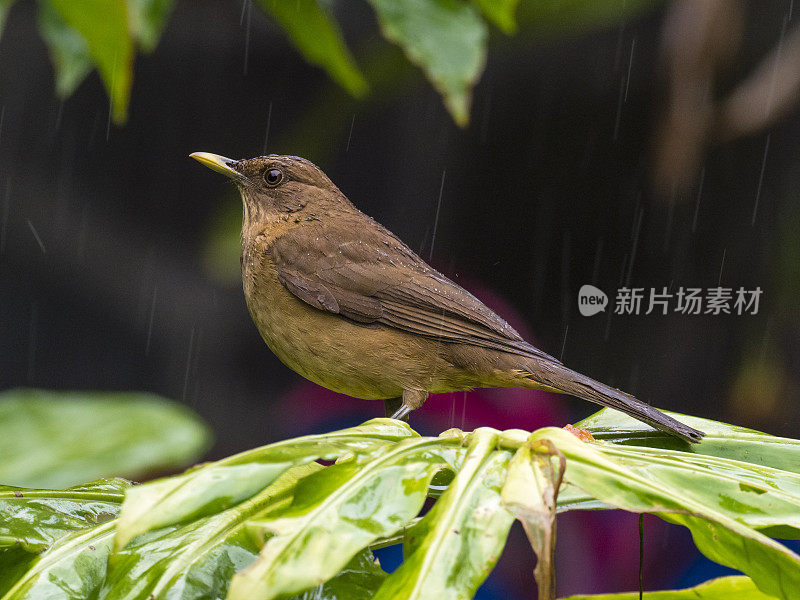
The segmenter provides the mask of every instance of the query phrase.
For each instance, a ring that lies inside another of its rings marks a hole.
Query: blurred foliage
[[[60,491],[0,488],[0,512],[9,515],[0,534],[0,599],[45,598],[249,598],[472,598],[499,558],[514,517],[522,520],[531,539],[555,539],[555,513],[568,510],[621,508],[635,512],[649,512],[689,528],[703,554],[748,575],[715,580],[691,590],[659,593],[658,598],[798,598],[800,593],[800,557],[768,536],[800,539],[800,478],[797,456],[800,442],[702,419],[679,417],[709,432],[708,440],[690,447],[607,409],[581,423],[598,437],[589,443],[562,429],[447,431],[437,437],[422,437],[398,420],[376,419],[350,429],[286,440],[196,467],[182,474],[131,487],[119,480],[101,481]],[[405,561],[395,572],[387,575],[374,560],[371,549],[402,542]],[[545,560],[535,576],[554,578],[553,564]],[[429,511],[422,510],[428,497],[437,499]]]
[[[651,600],[768,600],[773,597],[761,592],[748,577],[730,576],[708,581],[689,589],[651,592],[646,592],[646,599]],[[640,596],[638,592],[631,592],[627,593],[590,595],[577,595],[568,597],[562,600],[639,600]]]
[[[207,426],[187,408],[152,395],[136,393],[60,392],[19,389],[0,393],[0,484],[40,488],[59,488],[102,477],[121,475],[132,477],[182,468],[198,459],[210,445],[211,433]]]
[[[56,92],[63,98],[68,97],[93,69],[97,69],[108,93],[114,123],[122,124],[126,119],[133,76],[133,64],[137,48],[147,53],[155,50],[175,0],[39,0],[39,31],[48,48],[55,68]],[[367,0],[374,10],[384,37],[401,48],[411,62],[419,66],[440,94],[455,122],[462,127],[468,125],[472,91],[485,66],[490,22],[506,34],[516,33],[518,0]],[[278,23],[307,61],[324,69],[334,80],[356,98],[363,97],[370,86],[352,55],[335,20],[318,0],[252,0]],[[651,4],[654,0],[548,1],[523,3],[519,8],[519,20],[525,27],[541,31],[558,31],[602,25],[625,18]],[[0,34],[8,11],[15,0],[0,0]]]

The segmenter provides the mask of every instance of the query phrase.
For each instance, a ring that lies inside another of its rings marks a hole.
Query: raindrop
[[[566,344],[569,327],[569,323],[567,323],[564,334],[562,342],[562,346],[561,351],[559,358],[559,360],[563,362],[564,353]]]
[[[155,286],[153,290],[153,294],[151,304],[148,327],[147,339],[146,343],[145,356],[149,355],[152,333],[157,294],[157,286]]]
[[[354,114],[351,121],[351,126],[349,132],[346,148],[346,152],[349,151],[354,126],[355,114]]]
[[[40,236],[30,220],[31,219],[26,219],[28,225],[34,237],[42,252],[42,255],[46,253],[45,247]]]
[[[270,130],[271,120],[271,116],[273,104],[271,101],[268,108],[268,114],[264,141],[262,154],[265,155],[267,154],[267,148]]]
[[[244,56],[243,75],[247,76],[248,68],[249,50],[250,36],[251,24],[252,8],[252,4],[249,0],[245,0],[247,20],[246,27]]]
[[[191,369],[192,357],[193,350],[195,337],[195,328],[196,327],[192,326],[190,337],[187,359],[182,397],[182,399],[185,403],[186,400],[190,373]]]
[[[770,143],[770,135],[767,135],[761,169],[759,179],[755,201],[752,216],[751,225],[755,224],[757,213],[764,175],[767,156]]]
[[[704,181],[705,173],[705,169],[704,166],[701,170],[699,183],[698,188],[697,198],[695,210],[692,223],[692,233],[696,233],[697,222],[699,211],[700,204]]]
[[[632,273],[638,245],[639,235],[641,227],[644,209],[645,208],[639,204],[638,212],[633,231],[632,240],[632,247],[630,257],[630,261],[628,264],[627,274],[625,278],[625,285],[627,288],[630,284]]]
[[[434,225],[433,229],[432,238],[429,256],[429,261],[432,259],[434,248],[435,241],[438,225],[441,204],[446,173],[446,169],[444,169],[442,175],[439,195],[438,199]]]
[[[630,81],[632,64],[634,55],[635,43],[636,39],[635,36],[632,40],[628,67],[625,86],[624,100],[625,104],[627,102],[629,85]]]
[[[9,177],[6,183],[6,186],[3,203],[3,208],[2,219],[0,219],[0,255],[4,253],[6,241],[7,224],[8,220],[10,204],[10,197],[11,181]]]
[[[721,285],[721,281],[726,255],[727,248],[724,248],[719,274],[718,281],[718,287],[722,286]]]

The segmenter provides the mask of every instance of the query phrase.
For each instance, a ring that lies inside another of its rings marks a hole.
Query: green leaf
[[[526,443],[516,452],[509,465],[508,473],[501,495],[503,505],[513,513],[521,522],[537,558],[534,574],[538,588],[538,598],[545,599],[555,598],[556,583],[555,572],[556,502],[566,465],[565,457],[554,447],[550,441],[545,439],[534,443]],[[558,458],[559,466],[555,468],[553,457]]]
[[[66,25],[81,35],[86,42],[86,46],[93,62],[97,67],[109,95],[113,119],[117,123],[123,123],[126,118],[132,78],[132,67],[134,51],[128,21],[127,7],[124,0],[42,0],[52,6]]]
[[[181,475],[151,482],[132,488],[125,497],[115,544],[119,550],[135,536],[155,528],[171,525],[219,512],[249,498],[272,483],[277,477],[292,466],[308,463],[317,459],[331,460],[355,453],[365,453],[409,437],[419,437],[406,424],[390,419],[374,419],[360,426],[327,434],[307,436],[273,444],[238,454],[220,461],[200,466]]]
[[[249,565],[258,557],[259,546],[246,529],[246,522],[258,515],[272,511],[291,502],[296,483],[304,477],[325,468],[318,464],[312,463],[290,469],[269,486],[248,500],[222,512],[195,520],[180,526],[172,526],[152,531],[138,537],[114,555],[101,597],[105,600],[132,600],[144,597],[154,598],[173,597],[177,589],[183,598],[225,598],[233,574]]]
[[[402,47],[411,61],[421,67],[430,81],[443,97],[444,102],[456,123],[463,128],[469,121],[472,88],[484,69],[487,49],[488,29],[474,6],[459,0],[368,0],[376,11],[382,32],[386,38]]]
[[[375,600],[396,600],[430,598],[441,600],[470,598],[492,570],[501,553],[514,516],[501,505],[500,493],[511,456],[509,452],[495,450],[499,431],[481,427],[471,435],[468,448],[460,469],[447,490],[418,524],[408,531],[404,546],[405,562],[389,576],[374,596]]]
[[[329,75],[351,94],[359,98],[366,93],[368,85],[347,48],[338,27],[321,8],[316,0],[256,0],[259,5],[279,23],[308,61],[325,69]]]
[[[229,595],[230,600],[260,599],[269,600],[298,592],[329,579],[342,569],[352,557],[378,539],[390,536],[404,527],[419,513],[427,496],[428,487],[434,474],[449,463],[440,457],[442,442],[435,438],[415,438],[400,442],[373,454],[374,458],[364,463],[346,461],[327,468],[301,481],[290,506],[265,518],[250,522],[249,528],[266,541],[257,562],[234,578]]]
[[[93,62],[85,39],[73,28],[67,25],[49,2],[43,1],[39,3],[38,20],[38,26],[40,34],[47,45],[54,66],[56,92],[62,99],[70,96],[91,71],[93,67]]]
[[[130,29],[134,37],[143,51],[147,53],[151,52],[156,48],[167,20],[173,8],[174,0],[126,0],[127,4]]]
[[[796,532],[800,523],[800,514],[797,510],[800,478],[795,474],[745,463],[675,451],[621,446],[604,443],[586,443],[562,429],[544,428],[531,434],[531,441],[549,439],[567,458],[567,468],[564,479],[604,503],[633,512],[653,512],[663,519],[689,527],[699,550],[714,561],[742,571],[749,576],[763,592],[785,599],[797,598],[796,592],[800,589],[800,556],[748,525],[786,524]]]
[[[123,500],[125,490],[131,486],[130,482],[118,478],[93,482],[61,490],[39,490],[4,486],[0,487],[0,547],[18,546],[29,552],[42,552],[62,536],[75,530],[91,528],[116,518]]]
[[[509,34],[516,32],[517,26],[514,15],[520,0],[475,0],[475,2],[486,17],[490,20],[505,33]]]
[[[15,0],[0,0],[0,36],[1,38],[4,27],[6,18],[9,10],[14,1]]]
[[[646,592],[644,597],[648,600],[771,600],[775,597],[766,595],[757,588],[750,578],[739,576],[729,576],[710,580],[692,588],[687,589],[650,592]],[[624,593],[591,595],[575,595],[561,600],[639,600],[639,592]]]
[[[185,466],[203,453],[210,443],[210,431],[194,414],[184,407],[149,394],[134,393],[62,392],[19,389],[0,393],[0,483],[35,488],[61,488],[94,479],[119,475],[131,477]]]
[[[576,427],[588,429],[596,439],[614,442],[618,444],[645,446],[685,451],[691,453],[732,459],[794,472],[800,474],[800,440],[778,437],[741,427],[677,413],[668,413],[688,425],[703,431],[707,434],[700,443],[688,445],[650,427],[615,410],[604,409],[575,424]]]
[[[0,600],[39,600],[43,599],[78,600],[95,597],[105,577],[108,560],[112,546],[115,521],[87,530],[78,530],[60,538],[47,550],[30,563],[22,576],[17,578],[2,596]],[[6,584],[4,571],[0,568],[0,590]]]
[[[593,28],[606,27],[634,18],[645,10],[655,8],[664,2],[660,0],[538,0],[531,2],[522,2],[517,12],[517,21],[525,29],[554,34],[561,34]]]
[[[250,499],[228,510],[178,526],[167,527],[139,536],[113,557],[105,584],[99,595],[103,600],[135,600],[141,598],[225,598],[233,575],[256,560],[259,550],[256,538],[248,532],[250,520],[271,513],[291,503],[298,482],[315,473],[327,469],[318,464],[312,463],[290,469],[268,487]],[[324,585],[319,585],[298,598],[357,600],[369,598],[386,575],[375,563],[372,554],[367,550],[355,556],[338,574],[334,572]]]

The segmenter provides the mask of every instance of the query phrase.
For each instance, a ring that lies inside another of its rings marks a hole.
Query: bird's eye
[[[281,182],[283,178],[283,174],[281,170],[273,168],[274,169],[268,169],[264,174],[264,179],[267,184],[272,187],[277,186]]]

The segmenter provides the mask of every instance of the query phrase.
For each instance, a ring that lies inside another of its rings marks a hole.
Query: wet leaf
[[[518,449],[508,466],[508,473],[501,495],[503,503],[521,522],[531,545],[537,557],[537,561],[534,573],[538,588],[538,599],[543,600],[551,600],[555,598],[556,583],[555,570],[556,512],[556,500],[566,466],[565,458],[553,445],[550,441],[545,439],[527,443]]]
[[[667,413],[688,425],[703,431],[707,434],[699,444],[686,444],[653,428],[615,410],[604,409],[575,424],[576,427],[588,429],[596,439],[610,441],[619,444],[644,446],[677,450],[691,453],[732,459],[794,472],[800,474],[800,440],[778,437],[746,428],[677,413]]]
[[[531,440],[548,439],[565,455],[568,464],[564,480],[604,503],[633,512],[651,512],[668,521],[684,525],[689,528],[699,550],[714,561],[739,570],[750,576],[762,591],[788,600],[800,586],[800,556],[753,528],[783,525],[787,530],[798,532],[800,513],[797,509],[800,487],[800,477],[795,474],[746,463],[676,451],[600,443],[585,443],[562,429],[546,428],[533,432]]]
[[[120,475],[132,478],[149,472],[182,467],[195,460],[210,444],[210,431],[194,414],[184,407],[149,394],[133,393],[61,392],[18,389],[0,393],[0,483],[30,488],[61,488],[89,480]]]
[[[91,528],[114,519],[119,512],[126,489],[132,484],[124,479],[109,479],[84,484],[61,490],[45,490],[0,486],[0,547],[16,546],[33,553],[41,552],[67,533],[81,529]]]
[[[155,528],[171,525],[219,512],[251,497],[266,487],[290,467],[311,462],[318,459],[330,460],[355,453],[366,453],[408,437],[419,437],[406,424],[388,419],[374,419],[360,426],[327,434],[301,437],[273,444],[238,454],[220,461],[199,466],[180,475],[143,484],[130,490],[124,502],[117,533],[116,548],[121,549],[135,536]]]
[[[346,46],[338,26],[322,9],[316,0],[256,0],[256,2],[276,20],[287,33],[295,45],[309,62],[325,69],[333,79],[353,95],[359,97],[366,93],[368,86],[349,51]]]
[[[476,8],[471,4],[457,0],[368,0],[376,11],[383,36],[400,46],[412,62],[418,65],[441,95],[447,108],[458,125],[464,127],[469,121],[472,88],[484,69],[486,56],[488,31]]]
[[[499,433],[486,427],[472,433],[466,455],[457,474],[445,492],[418,524],[408,531],[404,545],[405,562],[387,578],[374,596],[375,600],[436,598],[442,600],[471,597],[491,571],[500,555],[514,517],[501,503],[500,494],[511,455],[508,451],[495,451]]]
[[[0,596],[0,600],[39,600],[43,599],[78,600],[95,597],[105,577],[108,559],[112,546],[115,521],[87,530],[79,530],[61,537],[47,550],[28,563],[22,575],[17,577],[4,594]],[[0,567],[0,589],[10,582],[5,580],[5,570]],[[4,555],[0,554],[1,562]]]
[[[53,8],[66,26],[74,30],[85,40],[89,55],[96,66],[110,98],[112,115],[115,123],[122,123],[126,119],[132,76],[132,66],[134,50],[129,27],[127,7],[124,0],[41,0]],[[65,57],[72,44],[71,39],[61,45],[59,37],[51,37],[46,40],[51,44],[55,42],[59,44],[58,53]]]
[[[770,600],[774,598],[761,592],[749,578],[741,576],[730,576],[710,580],[692,588],[677,590],[646,592],[644,597],[648,600]],[[575,595],[561,600],[639,600],[639,592],[629,592],[625,593],[590,595]]]
[[[419,513],[427,496],[428,486],[435,473],[448,463],[437,454],[450,448],[441,449],[441,442],[434,438],[414,438],[373,453],[374,458],[366,462],[347,461],[327,468],[301,481],[295,491],[292,504],[268,517],[250,522],[249,529],[266,541],[257,562],[234,578],[229,596],[230,600],[271,599],[299,592],[331,577],[341,570],[354,555],[378,539],[390,536],[404,527]]]

